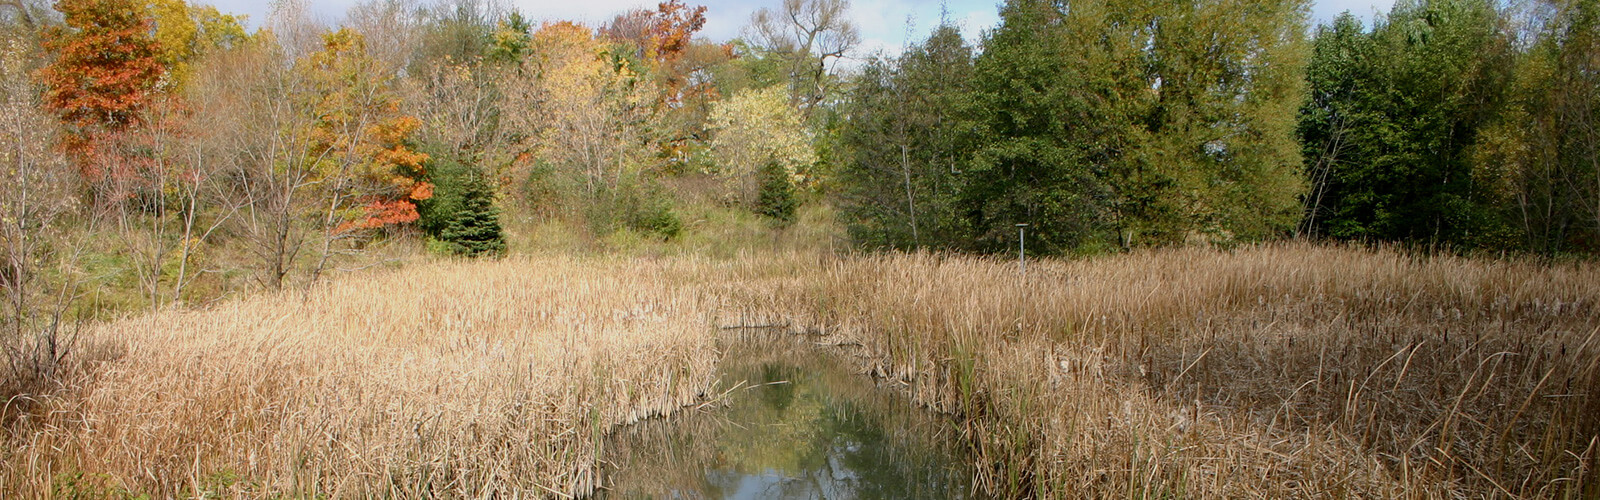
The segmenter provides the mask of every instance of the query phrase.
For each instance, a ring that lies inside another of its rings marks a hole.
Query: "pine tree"
[[[417,204],[420,217],[417,226],[435,242],[437,250],[447,254],[472,256],[503,253],[506,247],[495,199],[494,187],[486,174],[466,156],[435,145],[425,148],[429,154],[428,175],[435,188],[434,196]]]
[[[759,184],[757,207],[758,213],[772,219],[782,227],[794,223],[798,206],[793,180],[787,168],[777,161],[768,161],[758,170]]]
[[[469,178],[460,194],[459,205],[449,217],[437,234],[437,238],[446,245],[450,253],[471,257],[490,255],[496,256],[504,253],[507,248],[499,218],[500,210],[495,206],[493,188],[480,176],[474,175]]]

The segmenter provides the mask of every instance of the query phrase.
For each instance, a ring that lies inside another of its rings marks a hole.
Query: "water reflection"
[[[848,368],[844,363],[809,347],[782,338],[763,341],[742,341],[730,347],[723,364],[725,386],[743,387],[730,393],[727,408],[717,407],[619,429],[607,445],[606,460],[612,467],[606,479],[609,488],[597,497],[676,499],[788,499],[969,498],[971,469],[956,443],[952,422],[914,407],[908,401]]]

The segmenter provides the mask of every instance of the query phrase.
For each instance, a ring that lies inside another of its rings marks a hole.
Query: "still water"
[[[604,457],[609,466],[599,498],[644,499],[970,499],[972,469],[961,449],[953,421],[918,408],[907,399],[849,368],[846,362],[789,339],[769,339],[765,341],[741,341],[729,347],[723,362],[722,387],[730,388],[725,405],[692,411],[619,429],[608,442]]]

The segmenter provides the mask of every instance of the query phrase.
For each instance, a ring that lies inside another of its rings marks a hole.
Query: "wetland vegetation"
[[[583,23],[542,17],[501,0],[363,0],[331,22],[304,0],[282,0],[255,21],[185,0],[0,0],[0,498],[369,498],[1600,498],[1600,107],[1600,0],[1403,0],[1369,23],[1347,14],[1313,26],[1307,0],[1005,0],[987,30],[942,20],[892,52],[869,53],[848,0],[781,0],[755,9],[738,38],[711,40],[707,8],[671,0]]]
[[[528,255],[495,262],[444,262],[370,273],[301,292],[269,294],[196,310],[167,311],[88,327],[63,388],[9,421],[5,489],[23,492],[145,492],[174,497],[207,492],[235,496],[318,491],[347,496],[477,496],[491,494],[583,494],[613,483],[633,491],[729,491],[733,480],[779,470],[797,477],[865,455],[829,455],[853,441],[877,440],[871,453],[955,443],[974,496],[1450,496],[1470,491],[1578,498],[1592,493],[1599,376],[1600,273],[1594,267],[1417,255],[1394,250],[1284,244],[1231,250],[1169,248],[1079,260],[1040,260],[1022,278],[1013,261],[932,254],[843,257],[801,251],[726,258]],[[777,418],[833,426],[834,435],[812,434],[779,449],[778,430],[748,425],[743,418]],[[727,347],[736,326],[767,326],[775,338],[753,352]],[[946,478],[948,461],[885,471],[899,478]],[[843,360],[844,369],[805,370],[809,348]],[[445,292],[420,301],[371,300],[425,287]],[[794,385],[751,388],[780,378]]]

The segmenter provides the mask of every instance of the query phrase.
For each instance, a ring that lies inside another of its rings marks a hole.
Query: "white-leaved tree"
[[[762,169],[770,166],[779,170],[791,186],[805,186],[814,181],[811,168],[817,161],[811,137],[798,110],[791,106],[782,88],[774,87],[741,91],[730,98],[713,104],[708,125],[713,132],[712,149],[715,160],[715,172],[728,182],[730,199],[753,203],[759,194]]]

